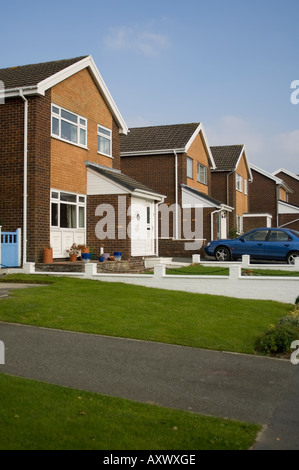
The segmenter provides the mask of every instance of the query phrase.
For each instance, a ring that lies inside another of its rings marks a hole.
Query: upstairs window
[[[52,105],[52,136],[60,139],[67,142],[86,148],[87,146],[87,119],[71,112],[56,105]]]
[[[243,191],[243,180],[242,176],[241,176],[238,174],[236,174],[236,189],[241,192]]]
[[[203,184],[207,185],[207,167],[199,163],[197,165],[197,181]]]
[[[193,179],[193,159],[192,159],[189,157],[187,157],[187,178]]]
[[[112,139],[112,134],[111,130],[105,127],[98,125],[98,152],[107,156],[112,156],[112,147],[111,143]]]

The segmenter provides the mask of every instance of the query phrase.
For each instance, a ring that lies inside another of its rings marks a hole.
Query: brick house
[[[290,179],[287,183],[284,173],[280,172],[279,175],[285,177],[283,179],[260,168],[251,164],[251,169],[253,176],[253,180],[251,187],[249,202],[251,217],[251,223],[254,227],[249,226],[248,229],[257,227],[266,226],[280,227],[283,226],[297,230],[299,229],[299,206],[293,204],[289,202],[292,197],[295,200],[298,187],[293,185],[294,191],[289,183]]]
[[[287,201],[279,201],[279,220],[280,226],[286,226],[286,228],[290,228],[294,229],[299,230],[299,176],[285,169],[281,168],[271,174],[276,177],[282,179],[288,186],[292,191],[292,192],[287,193]]]
[[[1,175],[0,218],[5,232],[21,228],[23,236],[22,261],[41,262],[44,246],[51,243],[55,259],[65,258],[67,249],[74,243],[94,245],[98,252],[106,239],[109,250],[122,251],[128,259],[134,251],[140,256],[146,254],[145,245],[136,249],[129,232],[131,214],[128,210],[134,197],[135,205],[140,202],[142,207],[140,211],[149,211],[153,220],[150,232],[154,236],[155,206],[164,198],[131,178],[127,178],[120,172],[120,134],[127,135],[128,129],[91,56],[9,68],[0,70],[0,80],[4,83],[5,101],[0,106],[0,171]],[[95,234],[95,228],[103,215],[95,215],[99,205],[108,204],[115,208],[115,216],[119,216],[115,202],[119,195],[126,211],[121,220],[128,230],[116,231],[117,236],[121,232],[120,240],[111,238],[99,239]],[[142,226],[139,231],[145,233],[147,226],[143,216]],[[151,238],[151,254],[155,253],[156,248]]]
[[[249,211],[249,198],[250,184],[252,181],[252,174],[244,145],[229,145],[227,146],[212,146],[211,150],[216,166],[211,173],[211,188],[212,196],[223,203],[234,209],[228,213],[227,228],[228,232],[233,229],[239,234],[243,233],[244,227],[244,218]]]
[[[189,256],[193,253],[198,253],[203,244],[223,233],[223,226],[228,211],[233,209],[227,205],[213,198],[211,192],[211,171],[216,168],[215,162],[209,147],[202,123],[188,123],[171,125],[130,128],[127,135],[121,135],[121,168],[124,173],[136,179],[159,193],[166,194],[165,203],[159,212],[159,255],[164,256]]]

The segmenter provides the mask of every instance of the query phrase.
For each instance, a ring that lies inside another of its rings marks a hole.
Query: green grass
[[[203,348],[255,354],[255,341],[265,333],[269,326],[276,323],[280,317],[288,314],[293,305],[269,301],[235,299],[233,298],[154,289],[118,283],[111,283],[63,277],[32,275],[5,276],[5,280],[18,281],[30,280],[32,282],[45,280],[52,283],[48,285],[12,291],[10,298],[0,300],[0,321],[12,322],[45,327],[146,340]]]
[[[221,419],[139,403],[42,383],[0,374],[0,450],[148,450],[246,450],[254,443],[259,426]]]
[[[193,265],[176,268],[170,268],[166,270],[166,273],[172,275],[213,275],[213,276],[217,275],[221,275],[228,276],[229,274],[229,268],[217,267],[204,266],[199,264],[191,264]]]
[[[252,275],[255,276],[278,276],[293,277],[297,277],[299,276],[299,272],[295,271],[289,271],[270,269],[254,269],[253,267],[252,271]],[[245,271],[248,271],[248,269],[245,269]]]

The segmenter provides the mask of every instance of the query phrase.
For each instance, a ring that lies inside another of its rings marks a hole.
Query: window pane
[[[111,136],[111,131],[100,126],[98,126],[98,132],[105,135],[109,137]]]
[[[58,108],[54,106],[52,106],[52,112],[59,115],[59,108]]]
[[[61,193],[60,198],[61,201],[71,202],[76,203],[77,200],[77,196],[73,194],[63,193]]]
[[[86,120],[82,118],[80,118],[80,125],[85,126],[86,126]]]
[[[54,226],[58,226],[58,204],[52,203],[51,206],[51,225]]]
[[[71,142],[76,143],[77,143],[77,127],[74,125],[62,120],[61,123],[61,138],[62,138]]]
[[[80,144],[82,145],[86,145],[86,131],[84,129],[80,129]]]
[[[98,136],[98,151],[105,154],[110,155],[110,140],[105,138],[106,137]]]
[[[59,193],[57,192],[52,191],[51,196],[53,199],[58,199],[59,197]]]
[[[78,117],[74,114],[62,109],[61,112],[61,117],[62,117],[72,122],[77,124],[78,120]]]
[[[193,160],[187,157],[187,177],[189,178],[193,178]]]
[[[63,228],[77,228],[76,217],[76,206],[74,205],[61,204],[60,207],[60,227]]]
[[[59,120],[56,118],[52,117],[52,132],[54,135],[58,135],[59,137]]]
[[[84,228],[85,226],[85,212],[84,207],[79,207],[79,228]]]

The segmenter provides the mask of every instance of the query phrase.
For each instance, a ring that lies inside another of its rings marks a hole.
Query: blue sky
[[[1,46],[0,68],[91,54],[120,111],[129,127],[194,122],[202,122],[210,145],[245,144],[249,161],[269,172],[282,167],[297,174],[299,151],[299,105],[291,103],[291,83],[299,78],[299,49],[298,0],[252,0],[248,2],[238,0],[158,0],[134,0],[106,2],[99,0],[72,1],[66,0],[44,2],[29,0],[4,3],[1,7],[1,25],[0,32]]]

